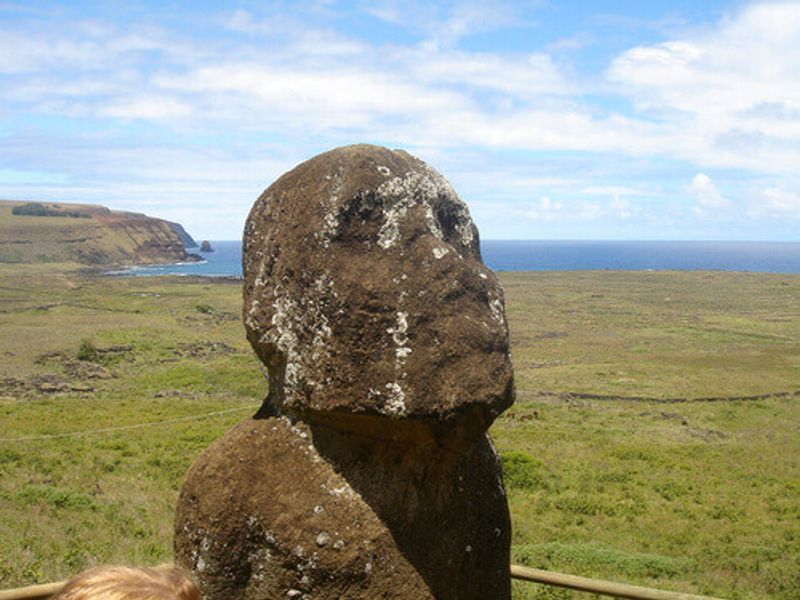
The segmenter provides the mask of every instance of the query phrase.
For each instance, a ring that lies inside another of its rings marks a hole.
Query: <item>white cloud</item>
[[[463,100],[456,94],[445,90],[429,89],[392,74],[362,69],[340,68],[336,69],[282,68],[264,65],[243,63],[203,67],[181,75],[165,75],[155,78],[154,82],[161,88],[202,97],[210,117],[219,116],[225,112],[215,112],[215,107],[223,107],[223,111],[233,111],[232,118],[249,120],[255,116],[289,124],[297,124],[309,129],[325,128],[368,127],[379,117],[399,116],[406,120],[412,118],[455,109],[463,105]]]
[[[589,195],[610,196],[614,197],[623,196],[644,196],[651,192],[649,192],[643,189],[627,186],[614,185],[602,186],[594,186],[585,187],[580,190],[581,194]]]
[[[629,49],[614,60],[607,73],[610,83],[633,100],[638,109],[655,117],[674,134],[666,151],[674,156],[707,165],[754,168],[774,172],[796,167],[800,162],[800,57],[800,2],[764,2],[750,5],[720,21],[716,27],[658,44]]]
[[[546,196],[542,196],[539,201],[520,211],[518,213],[529,219],[537,221],[550,222],[557,220],[563,215],[563,206],[561,202],[554,201],[550,198]]]
[[[240,9],[225,20],[227,29],[247,33],[252,42],[231,46],[218,39],[204,46],[147,28],[121,35],[114,28],[91,30],[76,38],[67,32],[38,35],[0,34],[0,68],[17,74],[15,103],[25,99],[40,111],[62,114],[97,114],[122,118],[147,118],[164,123],[171,116],[197,115],[205,126],[273,128],[279,126],[308,132],[349,131],[352,136],[394,140],[398,143],[452,148],[464,145],[526,150],[566,150],[657,157],[666,156],[710,166],[733,166],[779,173],[800,164],[800,69],[791,58],[800,54],[800,35],[782,21],[795,22],[799,5],[753,6],[701,34],[632,49],[617,57],[608,71],[610,90],[629,94],[648,118],[594,107],[582,101],[581,93],[593,91],[588,82],[568,77],[548,53],[539,51],[523,55],[465,51],[437,45],[406,46],[372,45],[278,15],[275,19],[258,18]],[[490,19],[476,3],[429,8],[419,3],[400,15],[400,4],[382,3],[372,9],[386,19],[407,19],[417,11],[428,29],[457,18],[466,19],[465,31],[480,31],[515,22],[515,10],[505,5]],[[161,58],[153,74],[152,52]]]
[[[482,88],[498,91],[523,98],[530,98],[542,94],[553,94],[564,95],[574,90],[574,86],[567,81],[548,54],[538,53],[517,57],[504,57],[496,54],[480,53],[426,51],[422,49],[402,58],[409,68],[421,80],[429,84],[439,85],[443,83]]]
[[[617,185],[592,185],[580,189],[578,194],[589,196],[600,196],[607,199],[606,205],[594,204],[599,210],[592,211],[598,216],[610,217],[622,221],[626,221],[643,214],[642,208],[639,204],[642,198],[653,196],[656,192],[651,189],[645,189],[636,187]],[[637,203],[631,202],[630,197],[637,198]]]
[[[557,52],[572,51],[581,49],[592,44],[594,40],[590,34],[584,32],[580,32],[569,36],[561,38],[549,44],[545,48],[547,52]]]
[[[698,173],[694,177],[690,186],[690,190],[696,201],[693,211],[700,216],[715,216],[731,207],[731,201],[723,197],[709,177],[703,173]]]
[[[761,202],[755,207],[754,212],[757,214],[765,214],[769,216],[778,218],[793,217],[800,217],[800,194],[786,191],[775,187],[770,187],[762,191],[760,195]]]
[[[559,222],[564,223],[587,222],[597,221],[619,211],[620,206],[605,206],[601,203],[582,200],[568,203],[553,200],[548,196],[541,196],[538,201],[531,204],[516,212],[522,216],[533,221],[550,223]]]
[[[519,8],[515,3],[496,0],[464,0],[432,3],[421,0],[373,0],[362,4],[363,9],[374,17],[419,33],[425,37],[425,47],[435,49],[454,46],[460,39],[475,33],[495,30],[504,26],[520,22]]]
[[[619,56],[612,64],[609,73],[610,78],[627,87],[644,106],[658,109],[667,108],[708,115],[747,109],[764,102],[780,100],[795,104],[800,100],[800,91],[789,84],[800,77],[800,66],[795,58],[800,50],[800,3],[761,3],[752,5],[733,17],[722,21],[718,28],[692,38],[668,41],[658,45],[633,48]]]
[[[78,63],[88,66],[98,61],[96,49],[92,44],[75,42],[67,39],[61,39],[54,41],[38,39],[11,31],[0,31],[0,73],[10,74],[31,73],[44,70],[49,67],[57,64]]]
[[[291,147],[279,160],[262,152],[252,152],[242,156],[221,147],[200,148],[162,142],[137,145],[109,144],[100,137],[86,134],[77,138],[51,136],[30,140],[22,138],[0,139],[0,155],[9,156],[12,151],[29,163],[39,165],[42,172],[33,177],[16,177],[12,174],[0,173],[0,197],[9,198],[92,202],[119,209],[136,210],[156,216],[177,218],[194,234],[215,238],[233,239],[240,238],[244,220],[251,205],[268,184],[307,156]]]
[[[622,220],[628,220],[634,215],[634,211],[630,201],[615,194],[611,200],[610,207],[615,214]]]
[[[580,220],[593,221],[605,215],[606,211],[604,207],[598,203],[595,202],[581,201],[578,205],[574,215]]]
[[[68,69],[86,74],[94,72],[104,77],[113,76],[120,70],[130,66],[140,69],[151,62],[153,53],[173,63],[184,63],[201,58],[205,53],[200,47],[179,43],[168,38],[167,34],[152,30],[134,31],[124,33],[115,28],[84,24],[72,24],[63,31],[28,34],[9,29],[0,30],[0,73],[31,75],[37,73],[45,73],[54,78]]]
[[[314,27],[298,16],[290,17],[281,14],[271,15],[267,18],[257,19],[249,12],[242,9],[238,9],[222,20],[223,27],[232,32],[249,35],[257,42],[272,41],[279,55],[285,55],[295,53],[311,56],[338,57],[351,56],[369,50],[367,45],[331,30]]]
[[[238,9],[225,19],[224,24],[227,29],[236,32],[251,34],[264,33],[274,33],[277,29],[273,21],[267,21],[257,22],[251,13],[242,9]]]
[[[141,96],[104,107],[100,112],[101,115],[123,119],[142,119],[154,121],[184,117],[192,113],[192,106],[174,98],[159,96]]]
[[[537,150],[565,150],[632,153],[638,152],[651,153],[665,143],[658,128],[650,124],[614,115],[607,119],[596,119],[586,112],[565,106],[560,108],[552,107],[545,109],[525,109],[506,114],[491,114],[469,107],[465,110],[450,110],[420,128],[420,133],[435,143],[451,145],[465,144],[497,148]]]
[[[274,172],[237,170],[236,152],[242,165],[256,165],[255,155],[286,165],[329,146],[361,140],[409,148],[440,166],[468,154],[472,171],[457,173],[462,193],[512,207],[508,212],[547,222],[632,221],[649,216],[669,199],[662,186],[642,181],[664,175],[674,196],[691,193],[698,222],[747,212],[718,190],[734,190],[721,167],[736,167],[737,179],[758,179],[755,211],[762,215],[797,216],[792,174],[800,167],[800,21],[799,3],[761,3],[747,6],[712,25],[630,49],[611,60],[602,82],[575,71],[563,52],[596,40],[581,34],[547,40],[516,53],[489,46],[485,35],[477,52],[464,42],[473,34],[522,25],[519,4],[471,2],[396,2],[365,3],[364,10],[405,32],[386,43],[336,30],[346,12],[337,5],[304,4],[298,9],[256,8],[207,17],[200,38],[181,30],[132,23],[128,28],[101,21],[57,22],[58,26],[0,29],[0,114],[14,133],[43,114],[90,125],[97,138],[109,137],[93,151],[120,158],[151,152],[148,144],[109,134],[130,129],[134,118],[154,124],[147,133],[188,145],[192,151],[180,159],[164,149],[123,169],[61,139],[63,158],[56,175],[90,173],[98,188],[119,195],[125,190],[108,182],[109,173],[139,182],[148,193],[160,189],[171,199],[205,188],[210,197],[219,197],[221,184],[206,176],[219,163],[229,189],[250,189],[254,181],[268,182]],[[39,171],[45,159],[5,143],[4,167]],[[222,145],[235,138],[238,146],[216,155],[206,141],[219,134]],[[315,13],[336,13],[339,20],[304,18]],[[195,185],[176,186],[176,178],[199,177]],[[129,186],[131,197],[144,198],[135,183]],[[521,198],[540,198],[522,209]],[[181,160],[198,167],[184,171]],[[674,161],[659,172],[662,159]],[[683,183],[697,172],[689,187]]]

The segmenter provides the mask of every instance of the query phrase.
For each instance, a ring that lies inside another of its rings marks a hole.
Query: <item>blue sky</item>
[[[427,2],[411,0],[276,2],[0,2],[0,198],[91,202],[178,220],[198,238],[237,239],[252,202],[275,178],[299,162],[332,147],[360,141],[407,149],[440,170],[467,202],[484,239],[711,239],[800,240],[800,2],[629,1]]]

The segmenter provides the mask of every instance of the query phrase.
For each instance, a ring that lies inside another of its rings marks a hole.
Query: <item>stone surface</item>
[[[375,599],[379,598],[499,600],[510,596],[509,556],[510,522],[498,462],[488,436],[484,436],[465,453],[441,453],[435,446],[422,444],[411,447],[404,443],[375,444],[366,438],[354,442],[352,435],[275,417],[247,420],[214,444],[192,468],[181,494],[177,513],[175,555],[176,563],[192,572],[206,600],[268,600],[287,597],[292,589],[308,599]]]
[[[495,417],[514,400],[502,288],[481,261],[477,233],[466,207],[439,173],[405,152],[361,145],[336,149],[305,162],[276,181],[256,202],[246,223],[244,257],[244,317],[248,338],[270,374],[269,393],[258,413],[218,440],[193,464],[179,498],[175,529],[175,562],[193,571],[205,600],[296,598],[310,600],[394,598],[509,599],[510,522],[499,462],[486,431]]]
[[[246,222],[244,257],[244,317],[249,340],[270,371],[270,402],[279,412],[306,413],[306,418],[330,418],[337,413],[448,420],[466,412],[482,432],[512,400],[512,370],[508,355],[508,336],[502,289],[492,272],[481,263],[478,234],[466,207],[441,174],[405,152],[357,144],[321,154],[282,176],[259,197]]]

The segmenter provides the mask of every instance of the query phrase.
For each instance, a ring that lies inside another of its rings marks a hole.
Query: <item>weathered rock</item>
[[[267,600],[285,598],[292,589],[303,592],[297,597],[318,600],[397,598],[420,599],[500,599],[510,597],[509,555],[510,523],[497,457],[486,435],[463,453],[443,453],[433,444],[382,443],[319,426],[312,426],[283,417],[247,420],[215,443],[192,467],[180,496],[176,526],[175,561],[192,572],[206,600]]]
[[[510,521],[497,458],[486,431],[494,418],[514,400],[502,288],[480,259],[477,233],[466,207],[443,178],[424,163],[402,151],[359,145],[336,149],[305,162],[276,181],[255,203],[246,226],[244,256],[244,314],[248,338],[269,372],[270,390],[260,411],[212,445],[191,468],[177,505],[175,561],[194,572],[206,600],[407,598],[500,599],[510,597],[509,561]]]
[[[432,419],[441,422],[467,413],[479,433],[512,401],[512,370],[508,355],[508,335],[502,289],[491,271],[482,265],[477,232],[466,207],[443,177],[407,152],[357,144],[321,154],[282,176],[261,195],[252,209],[245,228],[244,269],[244,315],[249,340],[269,370],[271,384],[268,402],[278,410],[301,414],[308,419],[333,418],[340,414]]]

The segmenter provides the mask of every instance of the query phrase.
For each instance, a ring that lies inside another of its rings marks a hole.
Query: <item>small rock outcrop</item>
[[[200,247],[200,251],[206,253],[210,253],[215,251],[208,240],[203,240],[201,243]]]
[[[513,402],[513,378],[502,288],[481,260],[477,231],[464,204],[441,175],[406,152],[365,145],[343,147],[315,157],[281,177],[257,199],[245,226],[244,267],[244,316],[248,339],[269,372],[269,393],[258,413],[218,440],[193,464],[180,495],[175,528],[175,561],[193,572],[206,599],[333,598],[509,598],[510,522],[499,462],[487,433],[490,423]]]

